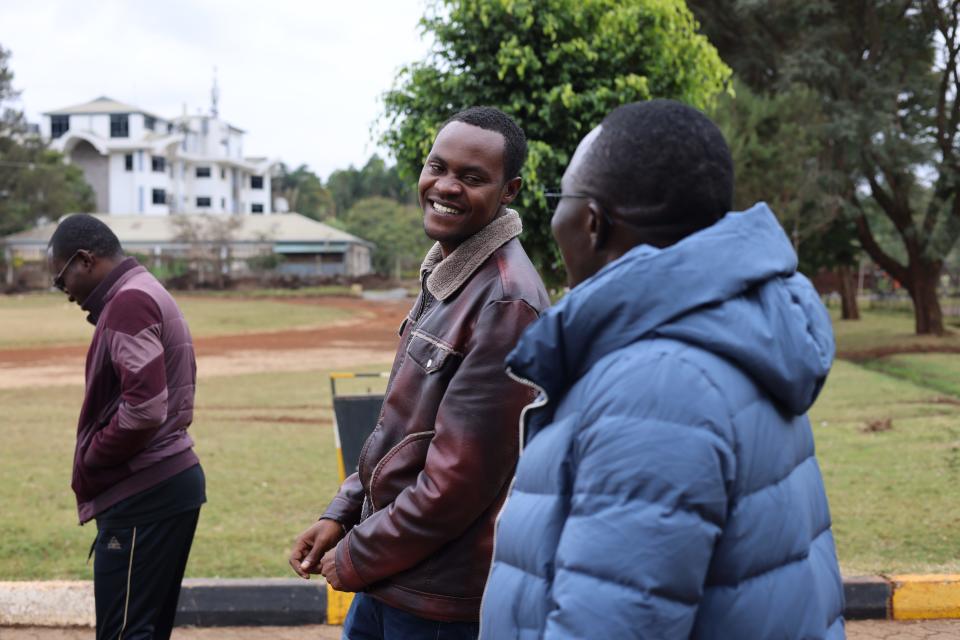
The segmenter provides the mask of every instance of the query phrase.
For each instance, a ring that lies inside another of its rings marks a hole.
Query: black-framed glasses
[[[64,274],[71,263],[82,250],[77,250],[67,261],[57,275],[53,279],[53,286],[62,292],[66,293]]]
[[[607,224],[613,226],[615,219],[620,223],[637,228],[649,227],[653,222],[644,223],[636,219],[631,219],[630,215],[639,213],[649,216],[652,212],[650,206],[645,204],[629,207],[612,207],[596,196],[582,192],[566,193],[559,191],[548,191],[544,194],[551,211],[555,212],[562,199],[566,198],[592,200],[596,205]]]
[[[563,198],[584,199],[589,199],[596,200],[596,198],[588,194],[580,193],[564,193],[561,191],[548,191],[544,193],[548,206],[551,211],[555,211]]]

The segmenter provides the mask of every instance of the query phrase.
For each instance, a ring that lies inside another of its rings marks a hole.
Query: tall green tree
[[[291,211],[296,212],[316,220],[324,220],[333,215],[335,210],[333,199],[319,177],[303,164],[292,170],[282,162],[277,173],[271,182],[274,197],[281,197],[285,199]]]
[[[391,199],[398,202],[411,204],[416,201],[412,181],[401,177],[395,165],[389,165],[375,153],[362,168],[357,169],[352,166],[332,172],[327,182],[327,187],[331,193],[338,213],[344,213],[353,207],[354,203],[364,198],[379,197]]]
[[[754,91],[737,77],[734,83],[735,94],[722,96],[712,114],[728,140],[736,168],[735,208],[744,209],[759,201],[767,201],[793,240],[803,272],[813,275],[824,269],[832,270],[838,277],[843,319],[859,319],[855,274],[860,252],[853,223],[844,215],[843,201],[836,192],[829,173],[822,168],[827,143],[824,138],[820,95],[800,84],[778,91]]]
[[[372,254],[373,269],[379,274],[399,278],[415,273],[431,244],[423,232],[422,213],[418,207],[382,197],[370,197],[358,200],[347,212],[337,218],[336,223],[343,229],[376,245]]]
[[[936,290],[944,260],[960,238],[960,67],[960,2],[949,0],[789,0],[759,3],[754,0],[690,0],[710,36],[734,67],[745,66],[744,77],[760,78],[778,88],[801,83],[820,94],[825,119],[827,166],[855,225],[860,245],[875,262],[906,288],[913,301],[916,332],[922,334],[943,334],[943,316]],[[897,238],[901,251],[891,252],[881,240],[888,233]]]
[[[659,97],[673,98],[705,108],[726,85],[730,73],[706,38],[697,33],[697,24],[682,0],[435,0],[420,25],[436,44],[427,59],[401,68],[393,89],[386,93],[382,140],[395,154],[402,173],[412,179],[417,176],[441,123],[459,110],[476,105],[496,105],[518,121],[529,139],[530,155],[523,172],[525,185],[517,202],[525,220],[525,246],[548,280],[559,282],[562,266],[548,230],[551,213],[542,192],[559,186],[560,177],[579,140],[613,108],[623,103]]]
[[[13,87],[14,74],[9,64],[10,51],[0,46],[0,236],[22,230],[41,219],[55,219],[66,213],[92,211],[95,205],[92,191],[78,168],[64,164],[62,155],[48,150],[40,138],[29,131],[22,112],[13,105],[19,94]]]

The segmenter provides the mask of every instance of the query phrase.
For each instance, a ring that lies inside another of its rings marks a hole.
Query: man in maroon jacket
[[[531,389],[505,375],[503,361],[521,334],[549,303],[543,284],[516,237],[522,232],[519,214],[507,208],[520,190],[526,143],[522,130],[501,111],[481,106],[457,114],[442,127],[427,158],[418,185],[426,235],[437,241],[421,266],[421,293],[401,328],[401,338],[378,423],[361,452],[357,473],[347,479],[319,521],[297,538],[289,561],[301,577],[321,572],[335,589],[358,592],[345,622],[344,637],[352,639],[477,638],[479,606],[492,555],[494,521],[508,489],[518,455],[520,410],[533,399]]]
[[[72,482],[81,524],[96,518],[98,532],[93,544],[97,638],[170,638],[181,582],[205,492],[205,478],[186,428],[192,423],[196,370],[192,340],[183,314],[164,287],[132,257],[125,257],[115,234],[94,216],[78,214],[66,218],[53,233],[48,250],[48,264],[54,285],[85,310],[95,329],[87,355],[85,396],[78,423]]]

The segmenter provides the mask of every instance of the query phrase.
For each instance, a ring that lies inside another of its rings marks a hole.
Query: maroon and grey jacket
[[[432,249],[421,268],[422,292],[401,329],[401,338],[378,423],[362,449],[357,473],[348,478],[323,516],[340,522],[349,532],[336,548],[336,570],[347,591],[363,591],[390,605],[425,618],[446,621],[476,621],[492,555],[494,522],[508,489],[519,453],[519,413],[534,398],[531,388],[511,380],[504,372],[504,360],[525,329],[550,304],[543,284],[516,237],[522,231],[518,214],[508,210],[442,260],[438,245]]]
[[[133,258],[125,258],[93,291],[83,305],[96,328],[87,354],[85,396],[78,423],[72,485],[77,498],[80,522],[85,522],[121,500],[150,488],[199,462],[186,429],[192,422],[196,374],[195,356],[188,326],[175,301],[157,280]]]

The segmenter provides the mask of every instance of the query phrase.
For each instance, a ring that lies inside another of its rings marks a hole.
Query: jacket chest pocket
[[[438,339],[416,329],[412,333],[407,349],[407,356],[421,367],[428,375],[443,369],[446,363],[454,359],[462,357],[462,354],[458,352]]]

